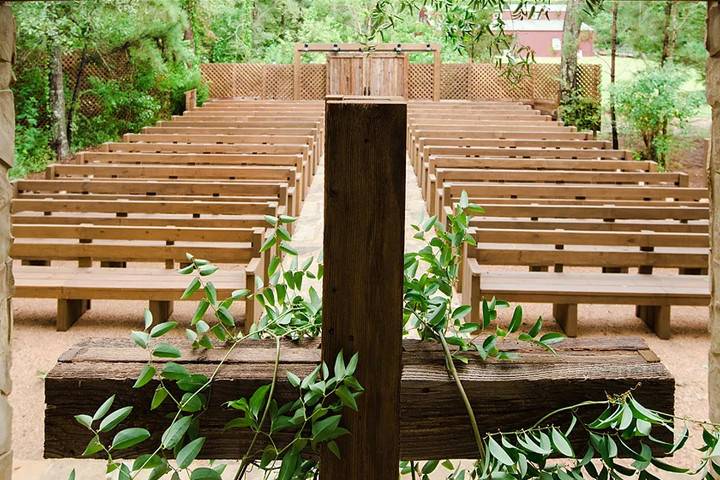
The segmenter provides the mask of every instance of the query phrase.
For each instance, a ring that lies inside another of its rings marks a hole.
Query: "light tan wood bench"
[[[709,298],[709,278],[705,275],[659,274],[654,269],[700,269],[707,266],[709,237],[704,233],[638,231],[628,232],[585,230],[546,230],[481,228],[471,231],[479,245],[468,248],[463,279],[463,298],[477,310],[482,298],[501,298],[511,301],[538,303],[552,303],[555,318],[569,336],[577,336],[577,305],[583,303],[636,305],[636,315],[642,319],[662,338],[670,338],[670,310],[672,305],[707,305]],[[486,267],[507,265],[535,267],[554,265],[555,271],[549,272],[489,272]],[[588,267],[621,269],[638,268],[638,273],[595,273],[568,271],[568,267]],[[477,321],[479,313],[472,313],[473,321]]]
[[[264,240],[265,228],[243,229],[164,226],[130,226],[81,224],[69,225],[20,223],[13,226],[12,232],[15,240],[11,248],[11,256],[26,263],[14,268],[16,297],[57,298],[57,329],[63,331],[71,327],[90,306],[90,300],[98,299],[148,300],[150,309],[156,322],[166,321],[172,313],[174,299],[178,301],[189,280],[175,271],[177,265],[187,262],[186,253],[209,259],[219,264],[245,265],[244,270],[229,270],[217,276],[218,286],[226,291],[244,288],[254,289],[255,277],[262,276],[267,254],[258,253]],[[249,321],[256,321],[259,311],[253,299],[245,301],[246,317]],[[127,262],[165,265],[153,268],[148,267],[106,268],[118,265],[126,266]],[[30,265],[32,261],[46,264],[44,266]],[[36,217],[39,223],[45,217]]]
[[[570,186],[574,184],[591,185],[606,185],[611,189],[616,186],[629,185],[639,185],[657,188],[662,187],[684,187],[688,185],[688,175],[683,173],[620,172],[570,170],[525,170],[485,169],[481,170],[467,169],[437,168],[433,177],[429,178],[426,196],[429,200],[429,211],[435,214],[441,214],[440,209],[444,206],[452,204],[452,196],[449,202],[444,198],[446,184],[454,182],[476,182],[480,184],[505,182],[513,184],[531,183],[539,183]]]

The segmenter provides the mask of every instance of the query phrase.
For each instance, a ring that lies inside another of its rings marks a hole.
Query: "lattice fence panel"
[[[601,66],[593,64],[580,64],[578,70],[578,76],[577,81],[584,95],[588,97],[593,98],[599,101],[601,100],[600,86],[601,78]]]
[[[409,99],[415,99],[432,100],[433,96],[433,64],[409,64],[408,79],[408,95]]]
[[[441,99],[457,99],[464,100],[468,99],[468,64],[443,64],[441,67],[441,90],[440,95]]]
[[[262,64],[235,64],[232,75],[233,83],[232,96],[237,97],[256,97],[261,98],[264,94],[264,73],[266,65]]]
[[[264,98],[271,99],[293,99],[293,65],[272,65],[265,65]]]
[[[482,64],[469,64],[469,99],[474,100],[492,100],[501,99],[518,100],[531,99],[533,94],[533,79],[528,76],[524,77],[518,81],[508,79],[494,64],[482,63]]]
[[[325,64],[302,64],[300,70],[300,98],[306,100],[320,100],[325,98],[326,92],[326,77],[327,73]]]
[[[121,84],[132,81],[134,71],[130,62],[127,52],[120,51],[112,54],[104,55],[101,59],[100,55],[87,55],[79,82],[79,93],[90,88],[89,77],[95,77],[102,80],[114,80]],[[81,56],[79,52],[63,56],[63,68],[66,79],[71,85],[75,85],[76,80],[81,61]],[[79,111],[86,116],[92,116],[100,114],[102,109],[102,100],[96,97],[88,94],[80,96]],[[72,94],[69,90],[66,94],[66,99],[69,101]]]
[[[212,64],[200,64],[202,78],[209,84],[209,96],[215,98],[225,98],[235,96],[235,74],[237,67],[243,65],[235,64],[214,63]]]
[[[531,73],[534,79],[534,84],[533,99],[546,101],[557,102],[559,91],[559,82],[560,68],[559,64],[535,64],[531,66]]]

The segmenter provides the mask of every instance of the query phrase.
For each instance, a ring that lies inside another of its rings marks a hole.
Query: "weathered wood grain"
[[[471,361],[468,366],[459,366],[460,374],[477,415],[481,431],[488,432],[528,427],[554,409],[588,400],[602,400],[609,394],[620,393],[637,386],[635,396],[646,406],[666,412],[674,411],[674,380],[665,367],[648,354],[645,341],[634,338],[604,338],[600,339],[569,339],[559,345],[557,357],[522,345],[509,344],[506,348],[520,353],[520,360],[511,363]],[[170,421],[162,415],[168,410],[150,412],[149,407],[155,383],[137,391],[131,388],[146,360],[145,354],[128,340],[94,339],[75,347],[62,356],[45,381],[46,398],[45,457],[79,457],[90,438],[87,431],[73,420],[74,415],[93,412],[111,394],[117,394],[116,405],[135,405],[133,413],[121,427],[142,426],[152,431],[156,440]],[[453,383],[446,373],[439,345],[406,339],[403,344],[403,367],[399,414],[400,422],[400,456],[406,459],[471,458],[476,450],[465,412]],[[202,417],[201,432],[208,437],[207,447],[200,454],[205,457],[237,458],[249,442],[249,435],[237,430],[224,431],[223,426],[236,413],[222,406],[224,402],[250,395],[256,388],[270,381],[274,354],[273,345],[265,342],[251,342],[235,350],[216,379],[210,399],[211,410]],[[280,401],[293,399],[293,392],[284,377],[288,369],[301,376],[310,372],[320,359],[321,352],[317,343],[302,345],[286,343],[282,351],[278,397]],[[182,363],[193,373],[210,373],[224,352],[219,349],[198,354],[182,347]],[[158,443],[149,440],[144,445],[147,450]],[[127,451],[128,456],[139,453],[142,449]],[[365,410],[366,414],[376,417],[374,412]],[[553,421],[562,423],[567,419],[559,418]],[[587,411],[590,416],[600,412]]]
[[[399,456],[399,400],[400,396],[405,193],[405,148],[406,104],[369,98],[356,101],[327,101],[324,245],[325,276],[323,286],[323,359],[331,366],[340,350],[349,356],[357,352],[361,360],[356,376],[366,389],[358,403],[359,413],[349,412],[343,419],[352,436],[340,438],[338,444],[345,453],[339,460],[329,450],[321,453],[321,477],[328,479],[365,480],[369,478],[386,479],[397,475]]]

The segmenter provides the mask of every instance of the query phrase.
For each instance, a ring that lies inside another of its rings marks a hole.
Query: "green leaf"
[[[153,317],[152,312],[148,309],[146,308],[144,312],[144,327],[146,331],[152,325],[153,321]]]
[[[514,310],[513,314],[512,319],[509,325],[508,330],[509,333],[513,333],[517,331],[520,327],[522,323],[523,313],[522,305],[517,305]]]
[[[161,441],[163,448],[168,449],[172,449],[180,442],[187,431],[192,421],[193,417],[191,416],[185,416],[180,418],[168,427],[163,434]]]
[[[158,385],[156,390],[151,401],[151,410],[154,410],[160,406],[168,396],[168,392],[162,385]]]
[[[90,456],[103,450],[103,446],[100,442],[98,437],[96,434],[90,441],[81,455],[84,457]]]
[[[150,340],[150,336],[147,332],[133,331],[131,333],[131,337],[135,344],[141,348],[146,349]]]
[[[76,480],[76,472],[74,468],[70,473],[68,477],[68,480]]]
[[[150,335],[151,337],[156,338],[160,337],[176,327],[178,323],[171,321],[159,324],[152,328]]]
[[[205,441],[205,437],[201,437],[192,441],[182,448],[178,453],[176,458],[177,462],[177,466],[182,469],[188,468],[195,459],[204,445]]]
[[[143,368],[134,385],[133,384],[133,388],[140,388],[144,386],[155,376],[156,370],[152,365],[146,364]]]
[[[336,442],[334,441],[329,441],[326,445],[329,450],[337,457],[335,458],[341,459],[341,456],[339,448]]]
[[[439,460],[430,460],[425,463],[421,471],[422,474],[427,475],[433,472],[437,467],[439,463]]]
[[[213,274],[219,270],[217,266],[210,264],[206,265],[204,265],[200,267],[198,271],[201,276],[209,276]]]
[[[543,335],[539,340],[539,342],[544,344],[549,345],[557,343],[564,341],[566,337],[560,333],[552,332]]]
[[[114,438],[110,448],[113,450],[119,450],[129,448],[138,444],[150,437],[150,434],[148,430],[141,428],[129,428],[119,432]]]
[[[200,300],[200,301],[192,319],[191,320],[191,326],[196,324],[203,318],[209,307],[209,302],[204,298]]]
[[[231,328],[235,326],[235,321],[231,313],[226,307],[221,307],[217,309],[216,314],[217,318],[226,326]]]
[[[557,451],[567,458],[574,458],[574,453],[572,448],[569,442],[565,436],[561,432],[554,428],[553,427],[551,434],[552,442],[555,447]]]
[[[181,297],[182,300],[190,298],[201,286],[200,280],[196,276],[186,288],[183,293]]]
[[[286,374],[289,381],[292,386],[296,388],[300,386],[301,380],[298,376],[293,373],[287,370]]]
[[[153,356],[160,358],[181,358],[181,353],[178,348],[172,345],[165,343],[159,343],[155,348],[152,353]]]
[[[271,385],[265,385],[260,387],[254,392],[249,401],[250,413],[254,418],[258,418],[259,413],[265,401],[267,395]]]
[[[205,467],[201,467],[194,470],[191,475],[191,480],[221,480],[221,476],[218,472],[211,468]]]
[[[132,406],[128,406],[119,409],[111,413],[106,417],[104,418],[99,427],[99,432],[108,432],[114,428],[129,416],[132,411],[133,407]]]
[[[462,319],[470,313],[472,309],[469,305],[461,305],[454,310],[451,317],[453,321]]]
[[[338,387],[335,393],[341,400],[343,404],[354,411],[358,411],[358,407],[354,396],[345,385]]]
[[[496,460],[503,465],[510,466],[515,465],[511,458],[503,448],[490,436],[488,439],[488,447],[489,451]]]
[[[92,418],[93,422],[101,419],[107,414],[113,403],[116,395],[113,395],[107,399],[98,409],[95,413]]]
[[[82,414],[83,415],[77,415],[74,417],[76,421],[80,424],[84,426],[88,429],[91,429],[91,425],[93,421],[93,419],[91,416]]]
[[[531,329],[528,333],[528,335],[532,338],[534,338],[539,334],[543,324],[543,320],[542,317],[539,317]]]

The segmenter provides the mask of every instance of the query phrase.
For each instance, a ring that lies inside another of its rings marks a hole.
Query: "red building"
[[[535,57],[559,57],[561,53],[563,28],[565,13],[565,5],[546,5],[543,12],[530,19],[526,18],[512,18],[512,7],[503,13],[503,19],[505,23],[504,29],[506,33],[513,36],[518,44],[530,47],[535,53]],[[580,40],[578,51],[579,56],[585,57],[594,56],[594,30],[584,22],[581,27]]]

